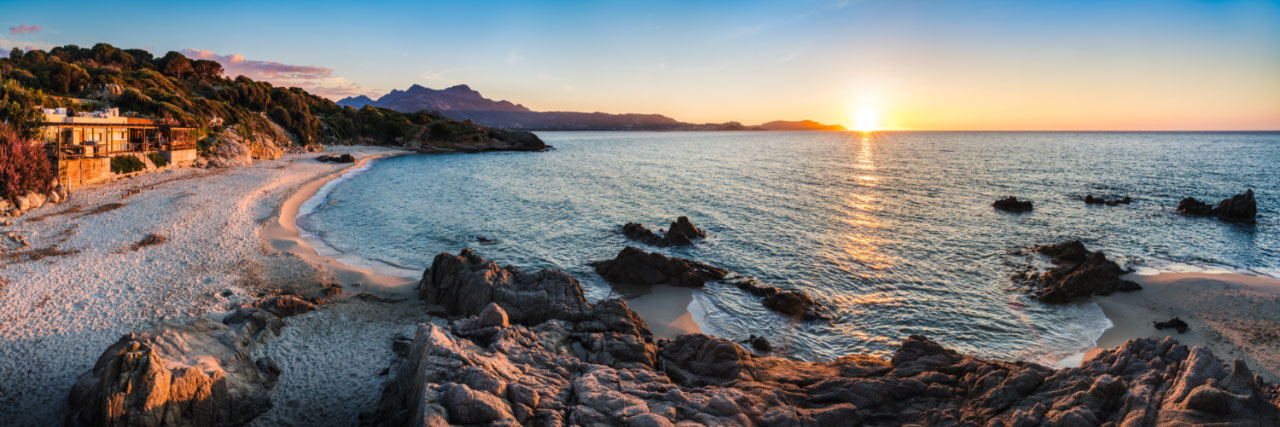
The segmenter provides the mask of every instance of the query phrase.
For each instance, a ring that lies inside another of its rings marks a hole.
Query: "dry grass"
[[[26,220],[29,223],[39,222],[52,217],[80,213],[83,209],[83,205],[79,204],[76,204],[60,211],[44,214],[32,217]]]
[[[10,264],[18,264],[43,260],[52,257],[59,257],[77,254],[81,252],[79,249],[64,250],[58,249],[55,245],[50,247],[40,248],[23,251],[10,252],[2,255],[0,257]]]

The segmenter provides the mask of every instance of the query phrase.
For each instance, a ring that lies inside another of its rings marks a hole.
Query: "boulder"
[[[537,324],[551,319],[576,320],[583,318],[590,309],[576,279],[561,271],[547,269],[533,273],[525,273],[511,266],[500,267],[494,262],[485,260],[467,248],[457,255],[442,253],[437,255],[419,282],[418,297],[426,302],[440,306],[451,315],[478,315],[492,303],[503,309],[512,323]]]
[[[1215,207],[1191,197],[1184,198],[1178,203],[1177,211],[1184,214],[1196,216],[1213,216],[1225,221],[1251,224],[1256,222],[1257,208],[1256,201],[1252,189],[1248,189],[1244,192],[1223,200]]]
[[[1220,202],[1215,209],[1215,213],[1218,218],[1225,221],[1233,222],[1252,223],[1256,222],[1257,206],[1252,189],[1248,189],[1245,193],[1239,194],[1231,197]]]
[[[352,163],[356,162],[356,158],[352,155],[348,153],[344,153],[340,155],[323,155],[316,157],[316,160],[322,162],[347,163]]]
[[[312,311],[316,309],[323,302],[316,300],[309,301],[294,295],[279,295],[261,299],[246,306],[255,308],[269,312],[280,317],[288,317]]]
[[[241,324],[232,324],[242,333],[237,333],[232,327],[204,318],[187,325],[162,325],[143,332],[127,334],[106,350],[90,371],[80,376],[69,396],[66,426],[192,426],[243,425],[271,407],[269,392],[276,383],[280,371],[269,369],[275,364],[268,359],[253,360],[250,348],[265,329]]]
[[[1189,325],[1184,321],[1176,317],[1167,321],[1159,322],[1154,323],[1155,328],[1160,330],[1167,329],[1175,329],[1179,333],[1185,333],[1189,329]]]
[[[1011,212],[1027,212],[1033,210],[1033,203],[1030,201],[1021,201],[1014,197],[1011,196],[1004,199],[998,200],[991,205],[996,209]]]
[[[14,199],[14,207],[16,207],[18,211],[25,211],[31,209],[31,203],[29,199],[25,196],[16,196]]]
[[[692,224],[686,216],[681,216],[671,224],[667,232],[661,235],[657,234],[638,223],[628,223],[623,226],[623,234],[630,239],[654,246],[664,247],[669,246],[685,246],[692,245],[694,239],[702,239],[706,237],[705,233]]]
[[[1021,280],[1038,300],[1052,304],[1060,304],[1095,295],[1107,295],[1119,291],[1130,291],[1142,289],[1137,283],[1120,278],[1127,272],[1114,262],[1107,259],[1103,253],[1088,251],[1081,241],[1070,241],[1058,244],[1036,246],[1033,251],[1048,256],[1056,266],[1040,274],[1024,273]]]
[[[595,271],[611,283],[624,284],[647,285],[663,284],[681,287],[702,287],[708,281],[724,279],[729,271],[723,269],[677,257],[668,257],[659,253],[650,253],[628,245],[613,260],[605,260],[592,263]]]
[[[43,206],[46,200],[45,196],[42,194],[33,192],[27,194],[26,198],[28,199],[29,203],[29,209],[35,209],[39,208]]]
[[[250,148],[242,142],[234,139],[222,139],[215,142],[211,149],[211,155],[204,157],[207,167],[218,168],[245,165],[251,165],[253,162],[253,157]]]

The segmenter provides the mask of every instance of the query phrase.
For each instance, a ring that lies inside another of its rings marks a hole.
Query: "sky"
[[[909,130],[1280,130],[1280,1],[846,1],[442,2],[230,1],[213,3],[113,1],[0,1],[0,48],[47,48],[71,43],[87,47],[102,41],[123,48],[145,48],[160,56],[170,50],[218,60],[230,71],[282,85],[295,85],[334,99],[361,93],[375,97],[416,84],[437,89],[464,83],[490,98],[510,100],[538,111],[599,111],[613,113],[658,113],[693,123],[736,121],[751,124],[780,119],[856,125],[857,117],[874,117],[878,128]]]

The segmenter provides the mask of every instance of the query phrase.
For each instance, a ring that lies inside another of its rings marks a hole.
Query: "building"
[[[118,109],[113,108],[100,111],[75,114],[64,108],[43,109],[45,118],[41,138],[50,148],[56,158],[59,180],[70,188],[105,181],[112,179],[110,162],[113,157],[131,155],[150,165],[149,155],[160,154],[169,164],[184,166],[192,164],[196,158],[196,132],[194,128],[161,124],[152,120],[120,116]]]

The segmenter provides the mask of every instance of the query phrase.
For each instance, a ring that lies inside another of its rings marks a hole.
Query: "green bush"
[[[123,155],[114,157],[111,160],[111,169],[113,173],[124,174],[144,170],[146,165],[138,158],[132,155]]]
[[[164,156],[158,153],[149,153],[148,156],[154,165],[158,168],[166,166],[168,163]]]

